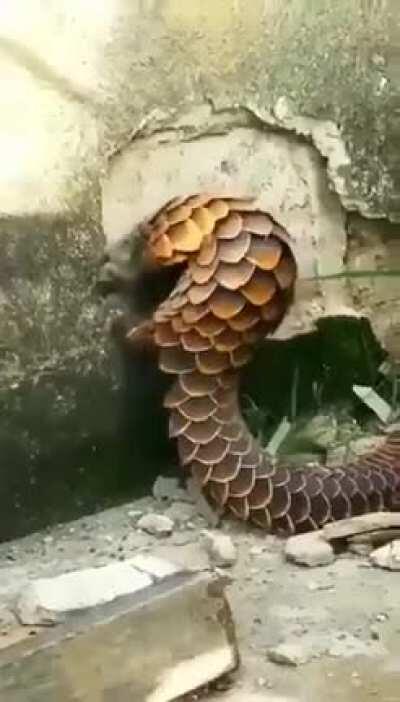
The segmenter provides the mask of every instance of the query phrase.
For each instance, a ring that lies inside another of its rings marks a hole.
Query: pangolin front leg
[[[274,533],[287,534],[315,529],[330,521],[365,512],[397,508],[400,491],[400,433],[393,433],[378,451],[343,469],[331,471],[321,470],[290,470],[272,465],[247,427],[240,413],[238,392],[240,368],[250,360],[255,343],[276,329],[284,317],[293,298],[297,269],[287,233],[268,215],[256,209],[252,201],[198,195],[168,203],[145,227],[147,261],[160,266],[186,263],[186,267],[172,292],[157,308],[150,323],[144,328],[159,349],[159,366],[166,373],[174,375],[175,379],[164,401],[170,413],[169,434],[176,441],[181,465],[188,468],[208,499],[220,508]]]

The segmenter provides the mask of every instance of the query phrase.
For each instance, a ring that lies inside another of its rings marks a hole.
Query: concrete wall
[[[0,449],[3,477],[0,495],[0,537],[34,524],[32,503],[40,503],[43,521],[95,503],[100,477],[102,499],[130,473],[131,452],[120,453],[121,375],[104,326],[110,311],[99,301],[94,285],[104,244],[115,245],[135,227],[137,217],[148,214],[169,193],[217,184],[253,192],[298,238],[302,274],[337,271],[346,256],[354,267],[395,261],[400,207],[397,106],[399,91],[398,51],[400,10],[394,0],[355,1],[263,0],[74,0],[61,4],[52,0],[3,0],[0,6],[0,228],[3,254],[0,263],[0,402],[1,408]],[[373,314],[373,325],[382,340],[396,338],[398,283],[362,284],[325,283],[317,289],[303,286],[294,323],[285,333],[307,328],[316,316],[347,310]],[[137,382],[136,393],[146,393]]]

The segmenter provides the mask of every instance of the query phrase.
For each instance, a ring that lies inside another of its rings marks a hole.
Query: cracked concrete
[[[226,520],[216,533],[232,540],[237,552],[236,560],[222,572],[228,582],[227,597],[233,612],[241,660],[240,669],[231,681],[222,681],[221,688],[231,687],[225,694],[212,687],[185,698],[185,702],[201,699],[218,702],[260,701],[271,702],[337,702],[363,702],[376,698],[383,702],[397,702],[400,679],[399,657],[400,633],[400,596],[397,573],[374,568],[365,557],[348,552],[338,556],[329,565],[312,568],[299,566],[287,561],[284,555],[285,542],[233,522]],[[138,527],[140,516],[150,513],[166,514],[175,504],[175,514],[182,503],[181,490],[175,488],[166,499],[145,498],[68,524],[59,524],[48,530],[0,546],[0,613],[13,608],[19,592],[26,590],[30,579],[50,577],[83,568],[93,568],[140,560],[167,559],[181,568],[208,571],[210,567],[209,557],[198,536],[205,525],[204,519],[196,513],[176,521],[172,533],[163,537],[152,536]],[[7,637],[0,620],[0,645]],[[97,676],[87,682],[96,688]],[[79,670],[80,680],[85,681],[85,671]]]
[[[267,3],[262,0],[194,0],[188,4],[177,0],[108,0],[94,12],[88,0],[72,0],[61,9],[43,0],[4,0],[0,8],[0,72],[3,98],[0,120],[0,225],[4,250],[0,296],[0,408],[7,420],[0,442],[6,488],[0,512],[0,539],[83,509],[91,509],[119,489],[134,462],[121,434],[120,405],[124,404],[123,372],[107,341],[111,303],[102,307],[93,290],[106,235],[109,241],[125,235],[166,196],[192,187],[218,185],[254,190],[261,204],[294,232],[303,274],[340,272],[346,257],[357,270],[365,260],[359,233],[377,253],[373,267],[396,260],[396,222],[400,221],[396,108],[398,96],[398,6],[385,0],[372,3],[321,0],[312,10],[307,0]],[[396,279],[382,283],[329,281],[299,285],[297,304],[281,335],[309,329],[316,317],[326,314],[371,314],[375,333],[391,351],[398,349]],[[90,415],[86,385],[93,387],[100,412]],[[107,466],[118,455],[114,484]],[[138,371],[135,397],[145,394]],[[124,161],[127,167],[123,179],[115,176]],[[170,174],[173,157],[181,172]],[[51,495],[44,505],[44,485]],[[106,412],[117,418],[111,427]],[[141,156],[139,173],[134,154]],[[51,468],[61,462],[58,474]]]

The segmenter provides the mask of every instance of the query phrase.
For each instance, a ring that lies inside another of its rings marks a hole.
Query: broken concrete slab
[[[226,599],[222,580],[209,573],[187,573],[181,572],[133,594],[120,597],[113,601],[75,613],[69,613],[63,623],[30,637],[28,629],[24,640],[8,647],[0,653],[0,699],[4,702],[80,702],[117,699],[121,702],[169,702],[237,667],[239,659],[233,622],[229,605]]]
[[[29,625],[48,625],[62,621],[69,612],[77,611],[97,606],[112,601],[118,597],[133,593],[151,585],[153,581],[149,574],[145,573],[127,563],[112,564],[99,568],[92,568],[63,574],[54,578],[44,578],[33,580],[23,591],[16,605],[16,612],[22,624]]]
[[[370,555],[370,560],[375,566],[392,571],[400,571],[400,540],[396,540],[373,551]]]
[[[396,528],[400,527],[400,514],[391,512],[376,512],[350,518],[327,524],[321,529],[321,537],[329,541],[344,539],[360,534],[377,531],[388,528]]]

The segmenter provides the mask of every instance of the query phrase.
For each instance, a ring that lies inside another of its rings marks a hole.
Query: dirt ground
[[[231,537],[237,549],[237,561],[223,571],[231,580],[227,593],[234,613],[242,662],[227,691],[213,691],[206,698],[211,702],[365,702],[376,699],[380,702],[400,702],[400,572],[390,572],[372,567],[366,557],[349,553],[341,555],[330,565],[314,568],[300,567],[285,560],[282,541],[231,522],[225,522],[219,530]],[[46,576],[133,557],[139,552],[148,552],[189,567],[209,568],[209,558],[202,545],[198,533],[208,526],[183,491],[176,487],[170,491],[169,498],[162,501],[149,497],[29,536],[21,540],[0,545],[0,606],[11,604],[15,595],[30,578]],[[169,536],[153,536],[137,528],[137,521],[148,512],[165,514],[174,520],[174,528]],[[286,644],[287,662],[273,663],[275,647]]]

